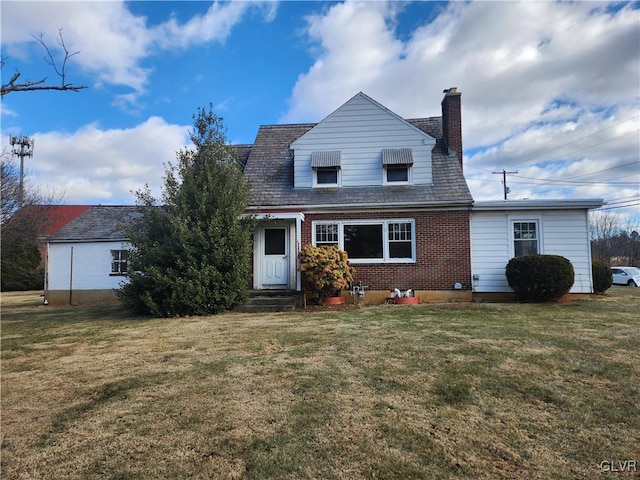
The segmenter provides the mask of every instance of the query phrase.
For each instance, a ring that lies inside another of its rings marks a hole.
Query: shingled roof
[[[433,185],[345,187],[330,189],[294,188],[294,152],[290,147],[291,143],[313,128],[316,124],[265,125],[260,127],[253,145],[246,160],[245,173],[252,185],[249,204],[249,209],[258,210],[303,208],[308,209],[317,206],[341,208],[349,206],[374,207],[471,205],[473,201],[458,160],[449,156],[442,141],[442,117],[430,117],[405,120],[429,135],[438,140],[432,151]]]
[[[65,242],[104,241],[125,241],[127,240],[122,231],[123,228],[129,226],[137,219],[141,217],[138,206],[92,206],[83,213],[62,227],[46,238],[50,243]]]

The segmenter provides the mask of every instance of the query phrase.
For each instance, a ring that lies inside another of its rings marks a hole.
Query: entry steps
[[[299,305],[300,293],[294,290],[250,290],[249,295],[245,303],[234,308],[234,311],[243,312],[253,312],[257,313],[264,312],[271,312],[292,311]]]

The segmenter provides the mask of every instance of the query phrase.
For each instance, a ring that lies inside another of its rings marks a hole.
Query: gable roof
[[[141,217],[138,206],[91,206],[83,213],[47,237],[46,240],[51,243],[97,241],[125,241],[127,240],[122,231],[123,228],[129,226],[137,219]]]
[[[318,130],[322,130],[324,126],[331,123],[339,117],[347,112],[346,115],[350,116],[355,111],[361,110],[363,105],[373,106],[375,110],[382,112],[383,115],[391,117],[400,123],[424,136],[426,141],[432,143],[436,137],[424,131],[412,124],[362,92],[360,92],[354,96],[322,120],[313,126],[311,130],[303,134],[292,143],[291,147],[295,148],[297,143],[303,140],[307,135],[311,135]]]
[[[245,175],[252,185],[248,209],[255,211],[286,210],[303,209],[307,211],[314,209],[375,208],[424,207],[470,206],[473,202],[458,159],[450,157],[442,139],[442,117],[403,119],[360,92],[351,99],[362,98],[373,103],[411,127],[437,140],[432,150],[432,165],[433,183],[429,185],[375,186],[345,187],[316,189],[310,188],[294,188],[294,143],[312,130],[318,123],[279,125],[264,125],[260,127],[246,160]],[[323,122],[330,118],[332,113]]]
[[[43,235],[47,236],[52,234],[89,209],[90,205],[48,205],[40,207],[45,209],[46,215],[48,220]]]
[[[88,205],[41,205],[35,204],[33,205],[27,205],[18,210],[9,221],[13,221],[24,222],[32,225],[37,229],[39,239],[52,234],[91,207]]]

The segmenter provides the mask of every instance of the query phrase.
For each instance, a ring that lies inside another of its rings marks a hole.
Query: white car
[[[613,280],[613,284],[623,285],[627,285],[632,287],[636,287],[640,285],[640,268],[634,267],[618,266],[620,267],[613,267],[611,268]]]

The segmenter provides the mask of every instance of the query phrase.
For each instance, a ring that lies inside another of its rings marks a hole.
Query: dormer
[[[313,187],[317,188],[338,187],[341,185],[341,177],[340,173],[341,163],[341,151],[317,151],[311,153],[311,167],[313,170]]]
[[[435,139],[364,94],[360,92],[292,143],[290,147],[294,152],[294,188],[334,188],[372,186],[429,185],[433,182],[431,152],[436,143]]]

